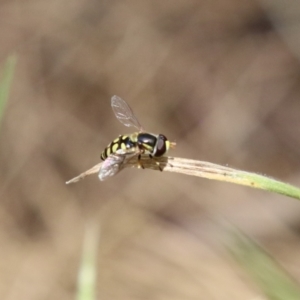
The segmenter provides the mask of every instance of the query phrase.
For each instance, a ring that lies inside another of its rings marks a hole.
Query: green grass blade
[[[127,164],[128,167],[138,167],[138,162],[142,163],[144,168],[149,169],[159,170],[157,163],[158,161],[163,171],[173,172],[215,180],[234,183],[237,184],[273,192],[287,196],[300,200],[300,189],[291,185],[266,176],[239,170],[215,164],[208,162],[175,157],[163,157],[152,160],[147,157],[142,157],[140,160],[134,156]],[[86,172],[68,182],[73,182],[85,176],[82,176],[88,173]]]
[[[13,55],[7,58],[2,74],[0,84],[0,122],[2,118],[5,110],[5,106],[7,102],[9,95],[10,88],[12,80],[16,62],[16,57],[17,56]]]
[[[83,246],[83,251],[81,263],[80,268],[78,275],[78,281],[77,300],[96,300],[96,268],[97,270],[96,264],[96,260],[98,245],[98,227],[94,224],[88,224],[86,227]]]
[[[296,187],[291,185],[269,177],[253,173],[246,172],[242,171],[236,171],[236,183],[238,184],[242,184],[247,185],[251,187],[261,189],[294,198],[300,200],[300,189]]]
[[[149,158],[148,156],[143,156],[140,158],[135,156],[127,162],[121,168],[130,167],[139,167],[141,163],[145,169],[151,169],[160,171],[159,165],[165,171],[179,173],[187,175],[228,182],[277,193],[300,200],[300,189],[291,185],[269,177],[253,173],[243,171],[215,164],[208,162],[183,158],[173,157],[159,157],[154,160]],[[102,163],[100,163],[70,180],[65,183],[68,184],[76,182],[91,174],[98,173]]]
[[[260,287],[264,294],[271,300],[300,300],[300,289],[298,285],[278,264],[275,260],[271,257],[259,246],[249,238],[239,232],[234,232],[233,235],[234,241],[233,245],[229,246],[229,250],[235,259],[247,272]]]

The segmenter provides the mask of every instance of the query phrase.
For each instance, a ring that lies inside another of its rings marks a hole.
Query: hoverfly
[[[164,135],[145,132],[143,128],[134,114],[127,102],[116,95],[111,98],[111,103],[112,109],[117,119],[124,125],[128,127],[134,127],[139,131],[128,135],[121,135],[110,143],[103,151],[101,154],[101,158],[103,162],[100,168],[98,177],[101,181],[105,180],[109,177],[113,176],[119,172],[121,165],[125,163],[133,157],[137,155],[138,157],[138,161],[140,161],[141,155],[149,155],[149,158],[154,159],[162,156],[167,153],[170,147],[174,147],[175,143],[170,142]],[[143,168],[141,163],[138,164]],[[162,170],[158,164],[159,169]]]

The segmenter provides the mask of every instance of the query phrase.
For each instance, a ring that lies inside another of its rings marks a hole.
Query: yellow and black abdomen
[[[119,137],[114,140],[105,148],[101,154],[101,159],[104,160],[110,155],[115,153],[119,150],[121,149],[122,150],[127,151],[131,149],[135,149],[136,145],[136,143],[132,141],[130,137],[126,135],[120,135]]]

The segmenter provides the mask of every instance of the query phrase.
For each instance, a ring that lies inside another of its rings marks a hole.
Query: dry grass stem
[[[210,179],[228,182],[248,186],[255,188],[262,189],[274,192],[298,199],[300,199],[300,189],[293,186],[273,179],[265,176],[238,170],[207,162],[182,158],[172,157],[164,157],[152,159],[145,155],[139,160],[137,156],[130,159],[120,166],[120,170],[129,167],[166,171],[178,173]],[[66,182],[66,184],[74,183],[87,176],[99,172],[102,162],[82,173],[78,176]]]
[[[217,180],[229,182],[239,183],[243,185],[254,186],[253,182],[246,180],[237,179],[237,174],[243,172],[237,170],[208,162],[189,159],[173,157],[163,157],[159,158],[151,159],[147,156],[143,156],[140,160],[140,165],[138,158],[134,157],[121,167],[123,169],[129,167],[141,168],[141,166],[145,169],[150,169],[160,171],[159,166],[164,171],[179,173],[183,174]],[[66,184],[75,183],[89,175],[94,174],[99,172],[102,162],[86,171],[66,182]]]

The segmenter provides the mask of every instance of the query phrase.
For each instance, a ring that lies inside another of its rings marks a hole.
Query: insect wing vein
[[[125,100],[124,100],[116,95],[111,98],[111,105],[114,113],[117,119],[124,125],[128,127],[134,127],[138,129],[139,131],[143,131],[142,127],[132,110]]]
[[[110,177],[115,175],[116,174],[120,171],[120,165],[123,163],[125,156],[117,155],[112,154],[103,162],[99,172],[99,174],[98,176],[101,181],[103,181]]]

